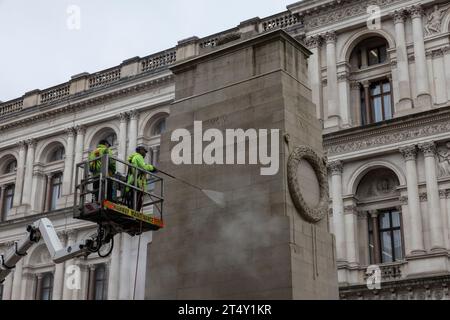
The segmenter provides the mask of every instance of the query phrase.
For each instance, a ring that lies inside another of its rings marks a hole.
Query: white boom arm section
[[[27,227],[27,234],[23,239],[15,243],[13,248],[5,254],[0,256],[0,283],[4,281],[11,271],[22,258],[27,255],[27,251],[36,243],[43,239],[48,249],[53,262],[58,264],[76,257],[83,256],[87,256],[92,253],[91,249],[93,245],[93,240],[87,240],[65,248],[63,248],[51,221],[46,218],[42,218],[34,223],[34,224]]]

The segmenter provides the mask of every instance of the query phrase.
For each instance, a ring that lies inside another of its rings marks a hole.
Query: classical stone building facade
[[[93,226],[72,219],[70,207],[72,201],[74,164],[85,158],[101,138],[112,139],[117,156],[123,157],[139,143],[153,147],[152,160],[157,160],[160,135],[175,92],[173,77],[169,67],[179,61],[210,52],[228,43],[241,41],[245,37],[281,28],[308,46],[313,54],[308,60],[309,78],[313,101],[324,130],[324,146],[328,154],[330,197],[330,228],[335,237],[341,299],[449,299],[450,269],[450,9],[449,1],[431,0],[307,0],[289,5],[286,11],[264,19],[254,18],[243,22],[237,27],[203,38],[194,37],[180,41],[174,48],[143,58],[136,57],[125,61],[120,65],[94,74],[78,74],[68,82],[49,89],[32,91],[17,99],[0,104],[0,179],[1,193],[0,253],[21,236],[27,224],[42,216],[47,216],[54,222],[62,240],[69,244],[94,232]],[[116,237],[116,245],[111,257],[72,261],[56,266],[50,263],[44,247],[39,245],[22,261],[0,290],[4,299],[31,299],[38,298],[69,299],[105,298],[112,299],[144,298],[146,246],[151,240],[151,235],[142,236],[140,248],[136,240],[123,235]],[[82,281],[81,290],[69,290],[64,286],[65,272],[70,265],[81,266]],[[368,266],[377,265],[382,273],[379,289],[369,290],[367,286]],[[140,258],[135,289],[135,271],[138,249]]]

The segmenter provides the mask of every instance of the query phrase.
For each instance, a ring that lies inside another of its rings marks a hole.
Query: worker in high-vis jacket
[[[130,208],[134,209],[138,212],[142,210],[143,200],[143,192],[147,190],[147,175],[143,172],[138,170],[136,176],[138,181],[135,181],[135,168],[129,167],[127,178],[127,183],[134,186],[138,188],[143,191],[137,191],[129,187],[125,188],[126,197],[127,201],[126,202],[129,207]],[[128,163],[139,168],[149,172],[156,173],[157,171],[156,167],[150,164],[147,164],[144,159],[149,151],[143,146],[138,146],[135,153],[131,154],[127,159]],[[134,207],[134,192],[136,192],[136,207]]]
[[[98,145],[96,149],[90,153],[88,158],[89,162],[89,169],[91,173],[94,178],[99,178],[101,171],[101,163],[102,165],[101,157],[106,154],[107,154],[111,157],[113,156],[110,143],[106,140],[101,140]],[[116,162],[110,158],[108,166],[108,172],[109,176],[113,176],[116,171]],[[100,181],[97,180],[93,182],[94,195],[97,202],[99,198],[99,193],[98,195],[100,185]],[[108,200],[112,200],[112,196],[113,190],[112,185],[113,184],[109,183],[107,188],[107,192],[106,199]]]

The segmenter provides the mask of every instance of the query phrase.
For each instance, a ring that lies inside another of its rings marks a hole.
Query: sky
[[[297,0],[164,0],[38,0],[0,0],[0,101],[7,101],[21,96],[26,92],[36,89],[44,89],[68,81],[72,75],[84,72],[93,73],[119,64],[124,60],[137,56],[143,57],[175,46],[178,41],[193,36],[204,37],[237,26],[240,22],[257,16],[263,18],[286,10],[287,5],[297,2]]]

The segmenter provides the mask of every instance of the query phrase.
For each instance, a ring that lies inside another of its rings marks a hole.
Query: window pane
[[[390,87],[391,88],[390,82],[384,82],[383,85],[383,93],[387,93],[391,91]]]
[[[379,50],[378,49],[379,55],[379,62],[381,63],[386,62],[387,58],[387,50],[386,46],[382,46],[378,48]]]
[[[390,228],[390,218],[389,213],[384,213],[379,216],[380,225],[380,229],[386,229]]]
[[[400,227],[400,214],[401,213],[393,211],[395,212],[392,212],[392,226],[393,228],[398,227]]]
[[[364,88],[361,88],[360,91],[360,95],[361,99],[360,103],[361,109],[361,123],[363,124],[367,124],[367,110],[365,100],[365,93]]]
[[[384,263],[389,262],[393,262],[392,242],[391,232],[389,231],[387,232],[381,232],[381,246],[382,262]]]
[[[374,254],[375,251],[374,246],[373,233],[369,233],[369,252],[370,264],[375,263]]]
[[[383,97],[384,101],[384,109],[385,113],[384,116],[384,120],[387,120],[392,119],[392,113],[391,102],[391,98],[390,93],[389,95],[386,95]]]
[[[372,85],[370,89],[371,89],[371,94],[372,96],[375,95],[381,94],[381,86],[377,84],[378,85]]]
[[[373,99],[373,112],[375,120],[375,122],[378,122],[383,120],[383,116],[382,107],[381,97],[378,97]]]
[[[399,261],[403,259],[402,241],[401,236],[401,232],[400,230],[396,230],[395,232],[394,230],[394,241],[395,259],[397,261]]]
[[[379,56],[378,51],[376,48],[371,50],[368,53],[368,64],[371,65],[378,64],[379,62]]]

